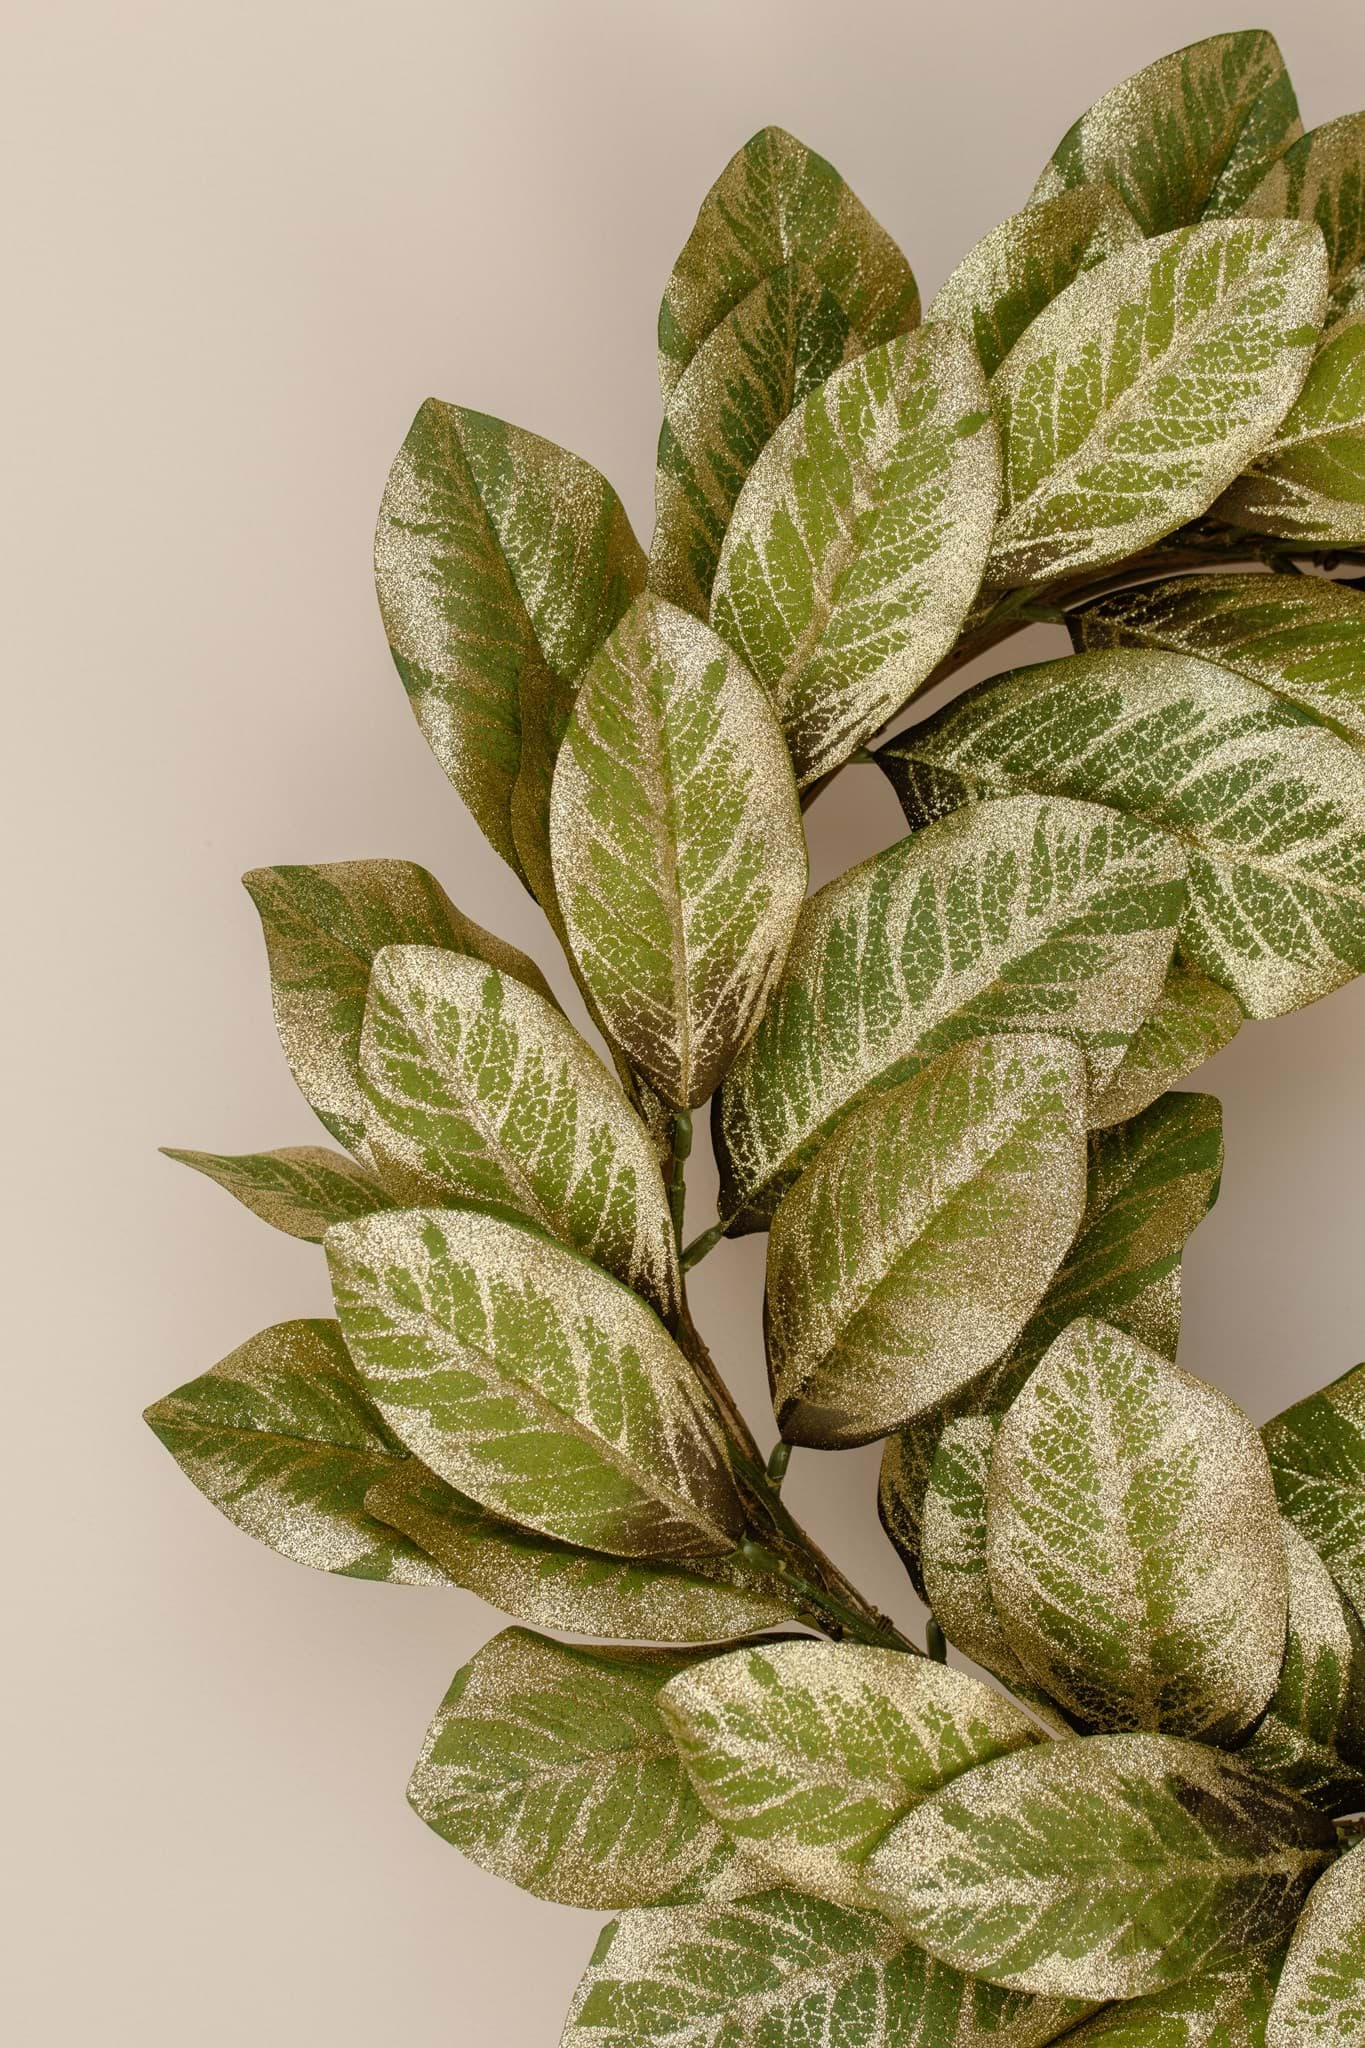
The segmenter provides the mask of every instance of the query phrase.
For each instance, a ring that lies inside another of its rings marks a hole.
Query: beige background
[[[253,1546],[198,1500],[138,1420],[141,1407],[274,1319],[326,1310],[320,1259],[154,1153],[159,1140],[232,1151],[308,1140],[315,1128],[275,1049],[256,920],[236,877],[251,864],[400,853],[430,865],[465,907],[547,958],[543,922],[461,813],[406,710],[374,612],[367,556],[382,479],[417,404],[429,392],[499,413],[582,452],[612,477],[647,535],[657,405],[651,339],[659,291],[709,180],[752,129],[781,121],[831,157],[910,253],[927,296],[969,244],[1019,204],[1070,119],[1120,75],[1237,15],[1203,0],[880,3],[876,0],[483,0],[189,0],[11,6],[3,135],[9,208],[6,534],[11,990],[4,1011],[13,1246],[6,1398],[7,1577],[23,1636],[5,1691],[19,1830],[7,2003],[23,2043],[550,2048],[596,1922],[521,1895],[465,1864],[407,1812],[402,1791],[426,1722],[455,1668],[497,1624],[474,1600],[323,1579]],[[1208,1076],[1226,1102],[1228,1182],[1188,1257],[1185,1363],[1234,1391],[1258,1418],[1355,1361],[1365,1338],[1360,1162],[1365,1113],[1360,987],[1279,1025],[1250,1028]],[[1261,7],[1284,44],[1310,125],[1365,102],[1365,14],[1356,0]],[[902,1613],[911,1603],[871,1511],[874,1458],[798,1455],[791,1490],[829,1543]],[[763,1423],[755,1313],[761,1247],[721,1249],[699,1274],[698,1308]],[[872,771],[848,775],[811,818],[817,881],[899,834],[897,811]]]

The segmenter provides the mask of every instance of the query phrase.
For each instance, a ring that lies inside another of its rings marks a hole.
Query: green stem
[[[947,1644],[942,1629],[931,1614],[926,1623],[926,1644],[928,1655],[933,1661],[943,1664],[947,1662]]]
[[[701,1261],[724,1237],[726,1226],[722,1220],[700,1233],[700,1234],[681,1250],[681,1266],[685,1272]]]
[[[792,1446],[784,1440],[779,1440],[769,1457],[766,1469],[767,1477],[775,1492],[780,1492],[790,1461]]]
[[[680,1252],[682,1247],[686,1190],[685,1179],[685,1163],[691,1151],[692,1139],[692,1121],[689,1113],[684,1110],[676,1113],[673,1126],[672,1163],[668,1193],[676,1243]]]
[[[740,1546],[740,1555],[744,1561],[766,1575],[776,1578],[795,1595],[814,1623],[837,1640],[850,1639],[868,1646],[899,1649],[917,1654],[923,1654],[887,1622],[880,1626],[871,1622],[862,1610],[846,1604],[826,1588],[805,1579],[772,1550],[749,1537]]]

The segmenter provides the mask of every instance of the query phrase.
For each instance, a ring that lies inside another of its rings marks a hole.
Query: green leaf
[[[1265,2048],[1265,2030],[1282,1951],[1269,1949],[1242,1955],[1225,1971],[1193,1978],[1165,1991],[1110,2007],[1066,2039],[1066,2048],[1161,2048]]]
[[[801,787],[834,768],[902,706],[952,646],[980,582],[998,505],[999,467],[985,384],[968,342],[952,328],[938,323],[893,341],[836,369],[776,431],[756,461],[734,507],[715,576],[711,622],[748,664],[774,700]]]
[[[1235,219],[1186,228],[1121,250],[1074,281],[1032,322],[991,381],[1003,459],[1003,507],[985,577],[989,585],[1029,585],[1121,560],[1203,513],[1269,443],[1304,384],[1326,299],[1325,253],[1317,229],[1302,224]]]
[[[1129,1122],[1091,1135],[1085,1217],[1065,1260],[1014,1347],[999,1366],[889,1440],[883,1457],[880,1506],[884,1525],[921,1593],[920,1536],[924,1496],[936,1447],[947,1425],[960,1416],[1003,1413],[1056,1337],[1078,1316],[1100,1317],[1168,1358],[1175,1354],[1180,1324],[1179,1263],[1185,1241],[1216,1198],[1223,1157],[1220,1103],[1213,1096],[1172,1093]]]
[[[1365,546],[1365,312],[1358,312],[1326,339],[1314,360],[1300,396],[1252,469],[1219,499],[1215,515],[1234,524],[1315,545]]]
[[[1002,1420],[989,1475],[987,1548],[991,1588],[1006,1638],[1035,1683],[1092,1730],[1158,1730],[1227,1744],[1263,1711],[1277,1687],[1286,1641],[1287,1569],[1270,1467],[1255,1427],[1227,1397],[1101,1321],[1077,1320],[1056,1340]]]
[[[537,1232],[474,1209],[392,1212],[334,1228],[326,1240],[338,1315],[364,1386],[395,1433],[439,1476],[489,1510],[563,1541],[615,1554],[681,1562],[731,1553],[744,1527],[721,1422],[690,1365],[644,1302],[605,1273]]]
[[[1196,221],[1239,213],[1266,166],[1302,133],[1294,92],[1275,39],[1266,31],[1250,30],[1214,36],[1167,55],[1110,90],[1073,125],[1056,149],[1032,194],[1035,203],[1074,186],[1108,180],[1149,236]]]
[[[284,1052],[300,1089],[327,1129],[365,1164],[370,1163],[364,1140],[365,1103],[359,1071],[360,1038],[371,965],[376,954],[388,944],[432,944],[485,961],[550,995],[539,971],[525,955],[486,931],[458,911],[432,876],[413,862],[370,860],[314,866],[285,866],[252,870],[243,879],[261,918],[269,962],[275,1018]]]
[[[1365,1848],[1362,1844],[1342,1859],[1315,1885],[1293,1937],[1280,1979],[1266,2033],[1267,2048],[1349,2048],[1365,2028]]]
[[[552,819],[555,874],[571,949],[606,1028],[635,1068],[677,1109],[706,1100],[750,1033],[787,950],[807,885],[806,846],[790,764],[774,713],[760,685],[706,625],[658,599],[646,596],[635,606],[593,663],[582,685],[556,772]]]
[[[860,1870],[872,1848],[902,1814],[964,1770],[1040,1738],[1027,1717],[987,1686],[961,1673],[899,1651],[842,1643],[796,1640],[742,1648],[694,1667],[668,1683],[660,1704],[696,1791],[706,1808],[750,1858],[799,1888],[853,1906],[871,1904]]]
[[[1096,1121],[1117,1123],[1140,1113],[1230,1043],[1245,1018],[1236,996],[1183,959],[1177,950],[1156,1005],[1130,1042],[1123,1061],[1094,1104],[1092,1113]]]
[[[942,285],[927,311],[930,321],[950,321],[973,338],[984,374],[991,377],[1027,327],[1069,283],[1123,246],[1142,239],[1142,230],[1114,191],[1102,181],[1074,187],[1009,217],[969,251]]]
[[[336,1323],[301,1319],[263,1330],[208,1371],[148,1408],[144,1418],[194,1485],[235,1525],[291,1560],[348,1576],[413,1584],[448,1583],[445,1572],[416,1544],[365,1509],[368,1487],[412,1462],[361,1391]]]
[[[882,1917],[777,1887],[716,1905],[629,1914],[606,1929],[571,2008],[561,2048],[817,2048],[1037,2048],[1056,2040],[1087,2009],[1079,2003],[1027,1998],[972,1981],[906,1942]]]
[[[255,1214],[288,1235],[318,1243],[333,1223],[393,1206],[377,1180],[355,1161],[326,1147],[304,1146],[246,1155],[221,1155],[163,1147],[164,1156],[185,1164],[215,1181]]]
[[[897,1086],[955,1042],[1000,1031],[1059,1033],[1086,1051],[1092,1087],[1101,1089],[1119,1065],[1129,1040],[1157,999],[1184,899],[1183,859],[1170,838],[1096,806],[1026,799],[972,807],[900,842],[827,885],[805,905],[788,958],[753,1039],[727,1078],[714,1117],[722,1217],[736,1229],[762,1227],[782,1194],[848,1110],[869,1093]]]
[[[1219,663],[1283,698],[1360,747],[1365,745],[1365,595],[1326,578],[1224,574],[1173,580],[1115,594],[1080,613],[1072,622],[1082,647],[1122,646],[1166,649]]]
[[[815,276],[841,307],[848,323],[872,346],[914,326],[919,316],[918,290],[908,264],[892,240],[860,203],[831,164],[778,127],[761,130],[736,153],[709,192],[669,280],[659,315],[659,371],[665,401],[706,338],[753,290],[789,262],[797,261]]]
[[[769,1243],[766,1302],[769,1373],[779,1425],[787,1440],[834,1448],[879,1438],[954,1393],[1008,1350],[1040,1302],[1081,1223],[1086,1197],[1086,1066],[1081,1048],[1065,1039],[1018,1034],[970,1041],[951,1048],[900,1087],[872,1096],[844,1120],[778,1207]]]
[[[1287,1937],[1307,1890],[1334,1852],[1332,1824],[1292,1796],[1203,1745],[1161,1735],[1121,1734],[1047,1742],[977,1768],[915,1808],[873,1854],[868,1873],[900,1925],[940,1959],[1012,1988],[1083,1998],[1132,1998],[1241,1963],[1247,1949]]]
[[[766,1586],[755,1570],[729,1560],[698,1560],[685,1566],[616,1558],[585,1551],[502,1520],[459,1493],[413,1459],[371,1489],[366,1501],[372,1512],[420,1546],[454,1582],[519,1622],[618,1640],[678,1643],[724,1642],[793,1619],[790,1602]]]
[[[1257,218],[1296,218],[1317,223],[1327,244],[1331,291],[1327,311],[1328,328],[1351,309],[1358,278],[1365,261],[1365,113],[1355,113],[1332,121],[1299,138],[1270,168],[1238,211]]]
[[[654,1147],[615,1079],[558,1010],[537,992],[479,961],[424,947],[395,947],[380,954],[374,965],[361,1045],[361,1066],[367,1093],[367,1138],[388,1191],[405,1205],[467,1202],[512,1212],[572,1247],[650,1300],[666,1321],[678,1315],[680,1282],[673,1225]]]
[[[428,399],[419,412],[388,477],[374,549],[380,607],[396,665],[424,735],[485,835],[552,911],[546,821],[554,758],[579,674],[645,582],[646,562],[616,494],[591,465],[536,435],[468,409]]]
[[[1362,1364],[1266,1424],[1263,1433],[1282,1513],[1319,1554],[1359,1617],[1365,1622],[1365,1368]]]
[[[1025,792],[1099,801],[1172,836],[1188,859],[1189,892],[1180,945],[1189,962],[1231,991],[1252,1017],[1278,1016],[1328,993],[1365,968],[1365,759],[1280,697],[1209,662],[1160,650],[1123,648],[1084,654],[1014,672],[972,690],[886,749],[884,764],[912,824],[932,821],[964,801]]]
[[[541,1897],[594,1910],[651,1903],[667,1897],[704,1870],[723,1846],[722,1834],[697,1800],[658,1708],[658,1690],[693,1660],[677,1651],[600,1648],[561,1644],[518,1628],[497,1635],[457,1674],[428,1732],[408,1789],[410,1803],[426,1823],[481,1867]]]
[[[1264,1715],[1238,1753],[1241,1761],[1331,1814],[1365,1809],[1365,1632],[1312,1546],[1287,1522],[1282,1523],[1289,1568],[1288,1638],[1279,1685]]]

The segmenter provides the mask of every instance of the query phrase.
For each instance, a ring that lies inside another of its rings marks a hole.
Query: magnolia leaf
[[[1365,1809],[1365,1632],[1312,1546],[1286,1521],[1281,1524],[1289,1565],[1288,1634],[1283,1668],[1275,1695],[1247,1741],[1238,1748],[1239,1760],[1331,1814]]]
[[[1096,102],[1065,134],[1031,195],[1036,203],[1072,187],[1104,180],[1114,187],[1149,237],[1196,221],[1239,213],[1266,166],[1302,133],[1294,92],[1275,39],[1266,31],[1250,30],[1214,36],[1174,52],[1128,78]]]
[[[829,884],[805,904],[785,966],[753,1038],[727,1078],[713,1113],[722,1216],[733,1230],[762,1227],[781,1196],[850,1107],[874,1091],[895,1087],[955,1042],[1000,1031],[1058,1033],[1083,1046],[1093,1089],[1103,1088],[1160,992],[1184,898],[1184,859],[1170,837],[1093,805],[1027,798],[973,806],[900,842]]]
[[[901,1820],[871,1858],[868,1874],[897,1922],[940,1959],[1010,1988],[1082,1998],[1132,1998],[1242,1963],[1247,1949],[1286,1938],[1310,1885],[1332,1856],[1336,1838],[1330,1822],[1289,1794],[1205,1746],[1164,1735],[1120,1734],[1043,1743],[973,1769]]]
[[[706,625],[658,599],[646,596],[632,609],[585,676],[557,769],[551,816],[555,871],[568,938],[583,978],[615,1043],[676,1109],[706,1100],[748,1037],[786,953],[807,886],[806,846],[790,764],[776,719],[761,686]]]
[[[1078,1319],[1056,1340],[1002,1420],[989,1476],[987,1548],[991,1587],[1007,1640],[1032,1678],[1080,1722],[1095,1730],[1156,1730],[1227,1743],[1260,1715],[1277,1687],[1286,1641],[1287,1567],[1269,1464],[1254,1425],[1225,1396],[1103,1322]]]
[[[1305,224],[1234,219],[1185,228],[1120,250],[1069,285],[1034,320],[996,373],[991,386],[1003,457],[1003,506],[984,580],[990,585],[1034,584],[1120,560],[1202,514],[1267,445],[1303,386],[1326,301],[1325,253],[1318,230]]]
[[[1093,1104],[1092,1114],[1097,1122],[1118,1124],[1141,1113],[1231,1042],[1245,1018],[1236,996],[1183,959],[1177,950],[1156,1005],[1130,1042],[1121,1064]]]
[[[887,1441],[882,1465],[880,1507],[883,1523],[921,1593],[920,1552],[922,1510],[932,1461],[944,1429],[958,1417],[1004,1412],[1055,1338],[1078,1316],[1098,1316],[1169,1358],[1175,1354],[1180,1324],[1179,1263],[1184,1242],[1216,1198],[1223,1157],[1220,1103],[1212,1096],[1172,1093],[1126,1124],[1091,1134],[1085,1216],[1067,1257],[1010,1353],[994,1369]]]
[[[846,1643],[796,1640],[735,1650],[691,1669],[670,1682],[661,1696],[662,1710],[702,1804],[747,1854],[786,1882],[850,1906],[871,1903],[860,1870],[872,1848],[903,1813],[963,1771],[1040,1738],[1027,1717],[987,1686],[961,1673],[897,1651]]]
[[[1081,1223],[1086,1197],[1086,1065],[1080,1046],[1059,1038],[1017,1034],[971,1041],[951,1048],[900,1087],[872,1096],[843,1121],[778,1207],[769,1244],[766,1294],[769,1374],[779,1424],[787,1440],[834,1448],[881,1437],[958,1390],[1008,1350],[1035,1309]]]
[[[1365,759],[1284,700],[1214,664],[1161,649],[1104,649],[1013,672],[972,690],[886,749],[884,764],[912,824],[933,820],[962,802],[1025,791],[1100,801],[1171,835],[1188,859],[1189,892],[1180,945],[1190,962],[1233,993],[1252,1017],[1278,1016],[1328,993],[1365,968]]]
[[[1274,163],[1238,210],[1252,217],[1293,218],[1314,222],[1321,229],[1327,247],[1331,292],[1325,321],[1329,328],[1351,308],[1358,274],[1365,263],[1365,116],[1364,112],[1338,118],[1302,136]]]
[[[1277,1989],[1266,2032],[1266,2048],[1349,2048],[1365,2033],[1365,1843],[1341,1859],[1315,1885],[1292,1939]]]
[[[369,1510],[420,1546],[454,1582],[519,1622],[617,1640],[678,1643],[722,1642],[794,1619],[792,1605],[750,1568],[724,1559],[680,1566],[609,1557],[579,1549],[499,1519],[411,1459],[367,1494]]]
[[[780,1886],[712,1905],[629,1914],[605,1929],[571,2008],[561,2048],[796,2048],[998,2048],[1038,2048],[1059,2038],[1088,2009],[1080,2002],[1030,1998],[973,1981],[912,1945],[881,1917]]]
[[[591,465],[544,439],[481,413],[431,399],[422,406],[392,468],[381,505],[374,552],[379,603],[394,659],[423,734],[489,841],[552,910],[546,821],[554,758],[578,677],[645,581],[646,562],[615,492]]]
[[[1322,577],[1221,574],[1173,580],[1115,594],[1076,615],[1071,624],[1081,647],[1124,646],[1163,649],[1203,658],[1233,670],[1289,702],[1360,747],[1365,745],[1365,594]]]
[[[1282,1512],[1319,1555],[1361,1619],[1365,1623],[1365,1368],[1363,1364],[1267,1423],[1262,1431]]]
[[[429,944],[480,959],[550,995],[539,971],[528,957],[489,933],[459,912],[433,877],[413,862],[369,860],[315,866],[287,866],[252,870],[243,879],[262,920],[270,969],[275,1020],[284,1051],[298,1086],[327,1129],[365,1164],[370,1163],[364,1140],[365,1103],[359,1071],[360,1037],[371,965],[376,954],[388,944]]]
[[[291,1560],[343,1575],[413,1584],[448,1583],[446,1573],[422,1548],[365,1508],[368,1487],[412,1463],[360,1389],[337,1324],[321,1320],[295,1320],[263,1330],[208,1371],[148,1408],[144,1418],[194,1485],[235,1525]]]
[[[1327,338],[1313,362],[1301,395],[1254,467],[1219,499],[1215,515],[1235,525],[1316,545],[1365,546],[1365,313],[1362,309]]]
[[[256,1215],[288,1235],[318,1243],[333,1223],[393,1206],[379,1182],[353,1159],[325,1147],[303,1146],[247,1155],[224,1155],[162,1147],[163,1155],[189,1166],[218,1183]]]
[[[658,1708],[658,1690],[693,1660],[677,1651],[599,1648],[558,1643],[519,1628],[497,1635],[457,1674],[428,1732],[408,1789],[410,1803],[425,1822],[482,1868],[546,1899],[592,1909],[649,1904],[667,1897],[706,1867],[723,1847],[721,1832],[697,1800]]]
[[[468,1202],[512,1212],[574,1248],[649,1299],[667,1321],[678,1313],[680,1281],[671,1216],[654,1147],[616,1081],[558,1010],[535,991],[472,958],[423,947],[388,948],[375,961],[362,1038],[361,1065],[368,1096],[367,1138],[388,1191],[404,1204]]]
[[[1077,186],[1009,217],[969,251],[940,288],[927,311],[930,321],[950,321],[972,337],[984,374],[991,377],[1027,327],[1069,283],[1120,248],[1143,238],[1142,229],[1111,187],[1099,182]]]
[[[1109,2007],[1066,2039],[1066,2048],[1162,2048],[1265,2048],[1265,2029],[1283,1949],[1275,1948],[1244,1953],[1227,1970],[1186,1980],[1168,1990]]]
[[[716,573],[711,614],[714,627],[742,656],[774,700],[801,787],[832,770],[900,708],[952,646],[979,585],[998,505],[999,466],[985,383],[968,342],[948,325],[934,324],[852,360],[819,385],[777,430],[753,466],[735,505]]]

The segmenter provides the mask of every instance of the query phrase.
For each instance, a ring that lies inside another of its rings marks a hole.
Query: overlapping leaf
[[[165,1156],[190,1166],[223,1187],[252,1212],[285,1233],[307,1241],[319,1242],[331,1224],[393,1206],[380,1183],[352,1158],[321,1146],[303,1146],[256,1154],[224,1155],[162,1147]]]
[[[1026,790],[1100,801],[1167,833],[1186,850],[1190,892],[1181,932],[1182,951],[1193,964],[1234,993],[1250,1016],[1277,1016],[1332,991],[1365,967],[1365,762],[1357,751],[1275,695],[1217,665],[1162,650],[1125,648],[1088,653],[1014,672],[978,687],[886,749],[883,761],[912,823],[935,819],[959,803]]]
[[[766,687],[777,709],[801,787],[833,768],[899,709],[952,646],[980,582],[998,503],[998,459],[984,380],[968,342],[948,325],[934,324],[850,361],[817,387],[777,430],[754,464],[734,508],[715,576],[711,621]]]
[[[1316,1883],[1295,1932],[1279,1981],[1266,2032],[1266,2048],[1347,2048],[1365,2032],[1365,1843],[1343,1858]]]
[[[1112,595],[1077,615],[1073,625],[1080,646],[1089,650],[1107,645],[1164,649],[1216,662],[1263,686],[1359,746],[1365,746],[1365,594],[1324,578],[1238,574],[1221,574],[1178,579]]]
[[[440,1477],[488,1509],[562,1541],[618,1555],[685,1562],[732,1552],[744,1524],[720,1421],[693,1370],[644,1302],[599,1269],[532,1230],[476,1210],[396,1211],[335,1228],[326,1239],[338,1315],[365,1388],[395,1433]]]
[[[721,1643],[793,1619],[792,1607],[754,1569],[726,1558],[683,1565],[641,1563],[637,1558],[606,1557],[501,1520],[411,1458],[390,1476],[371,1488],[365,1499],[372,1513],[419,1545],[455,1583],[517,1621],[625,1642],[666,1643]]]
[[[854,1644],[796,1640],[743,1648],[693,1667],[668,1683],[660,1702],[695,1789],[706,1808],[749,1857],[796,1887],[853,1906],[871,1904],[861,1872],[869,1852],[900,1816],[959,1773],[1039,1738],[1028,1718],[991,1689],[962,1673],[895,1651]]]
[[[1245,1764],[1290,1789],[1330,1814],[1365,1808],[1365,1632],[1314,1549],[1288,1522],[1283,1522],[1289,1569],[1288,1633],[1284,1662],[1277,1688],[1267,1710],[1237,1754]]]
[[[1184,959],[1177,948],[1157,1003],[1129,1043],[1124,1059],[1091,1108],[1096,1123],[1118,1123],[1142,1113],[1172,1087],[1205,1064],[1237,1035],[1245,1016],[1236,996]]]
[[[872,1856],[868,1872],[898,1924],[940,1959],[1003,1985],[1053,1996],[1132,1998],[1242,1963],[1247,1949],[1286,1938],[1310,1885],[1334,1854],[1335,1836],[1331,1824],[1300,1801],[1204,1745],[1160,1735],[1123,1734],[1047,1742],[981,1766],[932,1796],[902,1820]]]
[[[1080,2002],[1032,1998],[973,1981],[910,1944],[883,1918],[785,1888],[773,1888],[717,1905],[627,1915],[605,1930],[571,2009],[561,2048],[816,2048],[998,2048],[1043,2048],[1087,2009]]]
[[[378,598],[394,659],[423,733],[487,838],[552,910],[546,822],[553,761],[578,676],[643,584],[647,565],[616,494],[590,464],[533,434],[468,409],[430,400],[422,406],[392,468],[381,505],[375,550]]]
[[[1268,1704],[1278,1682],[1286,1641],[1287,1569],[1269,1464],[1253,1424],[1222,1394],[1101,1321],[1077,1320],[1054,1342],[1001,1423],[988,1482],[987,1540],[990,1583],[1007,1640],[1034,1681],[1091,1730],[1145,1729],[1227,1742],[1243,1732]]]
[[[1318,546],[1365,546],[1365,311],[1359,311],[1327,337],[1314,360],[1300,396],[1254,466],[1219,499],[1215,513],[1232,524]]]
[[[1103,180],[1113,185],[1148,236],[1207,218],[1239,213],[1267,165],[1302,133],[1293,88],[1274,37],[1260,29],[1216,35],[1167,55],[1110,90],[1073,125],[1054,152],[1032,195],[1035,203],[1070,188]]]
[[[779,1204],[769,1244],[766,1294],[769,1374],[780,1427],[790,1441],[836,1447],[881,1437],[958,1391],[1010,1348],[1033,1313],[1080,1226],[1086,1199],[1086,1065],[1080,1046],[1061,1038],[1008,1034],[953,1046],[905,1084],[873,1096],[848,1116]]]
[[[1365,280],[1365,112],[1335,119],[1299,138],[1277,159],[1238,210],[1252,217],[1291,218],[1314,222],[1322,231],[1327,249],[1331,290],[1326,315],[1328,329],[1354,309],[1356,296]]]
[[[658,599],[644,598],[633,608],[591,666],[582,686],[556,771],[552,811],[554,868],[564,920],[580,972],[616,1044],[675,1108],[705,1101],[752,1029],[789,944],[807,884],[806,848],[791,769],[776,717],[760,685],[706,625]]]
[[[421,1584],[446,1582],[446,1573],[420,1546],[367,1510],[364,1500],[369,1487],[412,1462],[361,1391],[335,1322],[301,1319],[263,1330],[209,1371],[150,1406],[144,1418],[192,1482],[232,1523],[294,1561],[353,1577]]]
[[[762,1227],[783,1192],[850,1108],[871,1092],[897,1086],[951,1044],[1000,1031],[1058,1032],[1083,1046],[1095,1090],[1109,1080],[1161,988],[1184,899],[1184,860],[1171,838],[1095,805],[1026,798],[973,806],[895,845],[822,889],[803,909],[790,953],[756,1032],[728,1077],[716,1104],[714,1131],[721,1176],[721,1214],[734,1229]]]
[[[243,879],[261,918],[268,953],[276,1027],[296,1082],[328,1131],[367,1164],[364,1136],[365,1103],[359,1073],[360,1037],[371,966],[376,953],[389,944],[432,944],[482,960],[550,995],[537,968],[524,954],[487,932],[456,909],[434,878],[419,866],[405,861],[370,860],[314,866],[286,866],[254,870]]]
[[[1210,221],[1122,249],[1066,287],[1030,325],[991,381],[1003,461],[1003,510],[984,577],[988,585],[1032,584],[1120,560],[1202,513],[1267,446],[1304,385],[1326,300],[1325,252],[1318,231],[1305,223]]]
[[[1142,230],[1112,188],[1100,181],[1066,189],[1009,217],[968,252],[939,290],[927,311],[930,321],[950,321],[972,337],[984,373],[990,377],[1031,322],[1069,283],[1119,248],[1142,239]]]
[[[1170,1989],[1109,2007],[1067,2038],[1065,2048],[1265,2048],[1265,2030],[1282,1951],[1277,1949],[1246,1952],[1223,1971],[1190,1979]]]
[[[1358,1366],[1318,1393],[1308,1397],[1266,1424],[1263,1433],[1282,1512],[1318,1553],[1360,1617],[1365,1622],[1365,1366]]]
[[[367,1139],[389,1192],[406,1204],[468,1202],[510,1210],[577,1250],[649,1299],[667,1321],[678,1313],[679,1275],[672,1222],[654,1148],[616,1081],[556,1008],[536,991],[478,961],[428,947],[387,948],[375,961],[362,1038],[361,1067],[367,1094]]]

